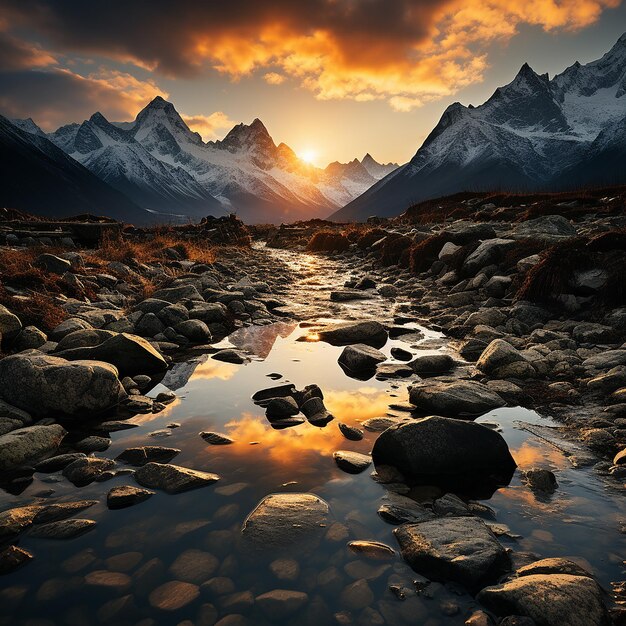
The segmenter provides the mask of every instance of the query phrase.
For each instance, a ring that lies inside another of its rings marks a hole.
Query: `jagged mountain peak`
[[[11,119],[10,122],[21,130],[28,133],[36,135],[45,137],[45,133],[43,131],[34,121],[31,117],[24,119]]]

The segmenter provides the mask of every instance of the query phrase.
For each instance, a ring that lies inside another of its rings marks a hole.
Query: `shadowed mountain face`
[[[207,142],[189,128],[171,103],[158,96],[140,112],[133,122],[111,123],[99,111],[80,124],[69,124],[47,135],[31,120],[14,120],[13,124],[29,134],[48,139],[99,178],[127,196],[137,205],[151,212],[157,221],[196,220],[209,214],[217,216],[234,211],[248,223],[277,222],[323,217],[349,202],[395,168],[398,164],[379,164],[368,153],[362,162],[357,159],[347,164],[333,163],[323,170],[305,163],[284,143],[276,145],[263,123],[257,118],[250,125],[238,124],[221,141]]]
[[[0,166],[3,181],[0,187],[0,205],[15,208],[39,215],[50,217],[59,217],[88,212],[138,224],[146,224],[153,221],[152,217],[123,194],[99,178],[48,140],[41,132],[27,132],[19,128],[7,119],[0,115]]]
[[[626,182],[626,168],[623,164],[626,151],[626,33],[603,58],[585,65],[576,63],[551,80],[545,75],[538,75],[525,63],[512,83],[500,88],[481,106],[468,108],[456,102],[447,108],[439,122],[409,163],[394,171],[331,217],[336,220],[365,220],[369,215],[387,216],[398,215],[414,202],[462,191],[496,190],[519,191],[574,188],[583,185],[600,185]]]

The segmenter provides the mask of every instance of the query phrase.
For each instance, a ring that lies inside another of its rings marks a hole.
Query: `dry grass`
[[[443,234],[437,234],[429,237],[411,247],[409,254],[409,260],[411,271],[415,273],[421,273],[429,269],[436,260],[438,260],[438,255],[444,245],[449,238]]]
[[[331,251],[341,252],[346,250],[350,247],[350,242],[347,236],[341,233],[329,230],[325,230],[316,232],[308,243],[307,250],[314,252],[319,251],[324,251],[333,252]]]
[[[408,267],[410,263],[410,254],[409,250],[413,244],[412,238],[407,236],[395,233],[388,233],[381,247],[380,254],[381,263],[386,266],[397,264],[401,266]]]
[[[172,260],[172,256],[168,256],[167,250],[174,250],[180,259],[193,261],[197,263],[212,264],[216,258],[214,247],[208,243],[196,240],[181,240],[178,235],[166,229],[156,230],[148,237],[144,239],[129,240],[123,236],[118,237],[107,234],[103,239],[98,249],[91,255],[97,259],[108,261],[117,261],[125,263],[136,261],[143,263],[160,262]]]
[[[377,241],[378,241],[387,235],[387,231],[380,228],[370,228],[363,231],[361,235],[357,241],[357,247],[362,250],[366,249],[370,247]]]

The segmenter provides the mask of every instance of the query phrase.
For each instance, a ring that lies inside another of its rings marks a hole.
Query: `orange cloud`
[[[80,11],[71,2],[57,3],[46,0],[5,0],[7,20],[43,35],[63,51],[89,51],[174,77],[195,75],[210,68],[237,81],[255,72],[263,72],[264,79],[272,85],[290,77],[321,99],[386,100],[397,111],[407,111],[481,80],[488,65],[489,45],[508,42],[526,24],[549,31],[574,31],[595,23],[604,10],[617,7],[621,0],[529,0],[521,3],[508,0],[316,0],[271,0],[265,1],[235,0],[225,3],[180,0],[174,4],[136,0],[130,8],[119,0],[102,3],[80,3]]]
[[[219,131],[232,128],[236,123],[224,113],[219,111],[208,116],[202,115],[190,115],[182,114],[182,117],[186,124],[194,131],[199,133],[205,141],[215,139],[220,135]]]

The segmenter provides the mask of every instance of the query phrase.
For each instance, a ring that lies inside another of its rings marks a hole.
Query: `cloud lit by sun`
[[[307,148],[308,149],[301,150],[298,154],[299,158],[303,161],[308,164],[314,164],[317,156],[317,151],[313,149]]]

